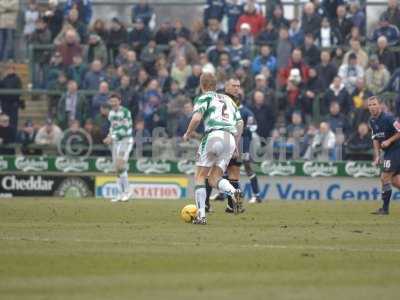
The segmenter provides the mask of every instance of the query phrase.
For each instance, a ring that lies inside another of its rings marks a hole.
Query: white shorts
[[[229,163],[236,148],[236,145],[234,136],[226,131],[216,130],[208,134],[201,143],[198,151],[197,156],[196,165],[202,167],[210,167],[217,166],[221,168],[224,173]]]
[[[122,159],[125,163],[127,163],[129,159],[130,153],[132,151],[133,145],[133,139],[124,139],[120,141],[113,142],[112,145],[112,157],[114,166],[115,166],[118,159]]]

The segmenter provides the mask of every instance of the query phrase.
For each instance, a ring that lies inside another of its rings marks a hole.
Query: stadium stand
[[[53,124],[64,130],[72,126],[89,127],[93,124],[101,134],[94,139],[101,142],[106,126],[102,121],[102,109],[109,92],[116,91],[122,94],[124,105],[130,109],[134,117],[135,126],[143,126],[150,132],[157,127],[164,127],[170,137],[183,133],[179,121],[188,113],[186,103],[191,102],[199,92],[199,77],[202,72],[216,72],[219,89],[229,76],[238,76],[243,88],[242,102],[253,109],[258,125],[257,134],[262,137],[272,137],[275,146],[291,149],[294,139],[308,140],[310,146],[332,145],[329,139],[334,139],[333,147],[344,146],[344,157],[370,159],[370,147],[365,143],[355,144],[365,136],[365,122],[368,117],[364,101],[373,94],[385,95],[388,110],[399,111],[397,78],[399,73],[396,69],[399,61],[399,7],[396,0],[389,0],[377,24],[367,31],[366,4],[355,1],[312,1],[296,7],[300,14],[290,19],[285,16],[285,5],[278,1],[206,1],[203,15],[195,15],[189,23],[173,16],[157,15],[157,9],[148,1],[141,0],[130,6],[130,18],[100,17],[94,13],[95,2],[85,0],[51,1],[12,1],[0,0],[0,7],[11,7],[6,11],[0,10],[0,54],[1,66],[0,96],[3,115],[8,115],[13,134],[2,142],[3,148],[16,143],[28,145],[22,137],[46,124]],[[302,156],[307,158],[309,148],[303,147]],[[323,158],[334,160],[339,158],[330,156]]]

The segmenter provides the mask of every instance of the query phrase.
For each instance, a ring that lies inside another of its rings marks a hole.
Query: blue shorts
[[[386,172],[391,172],[400,173],[400,147],[399,149],[395,149],[391,150],[385,152],[383,158],[383,171]]]

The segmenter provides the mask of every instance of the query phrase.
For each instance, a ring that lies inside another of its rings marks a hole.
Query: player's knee
[[[400,176],[393,176],[391,182],[392,185],[397,188],[400,189]]]
[[[392,183],[392,174],[390,173],[383,172],[381,175],[381,180],[382,186],[388,184]]]
[[[120,159],[119,158],[116,162],[116,171],[119,173],[121,173],[125,171],[126,167],[125,161]]]

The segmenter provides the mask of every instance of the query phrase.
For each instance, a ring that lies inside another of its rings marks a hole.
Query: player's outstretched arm
[[[191,120],[188,126],[188,128],[186,132],[183,137],[184,141],[188,141],[192,136],[199,125],[203,117],[203,114],[199,112],[195,112],[193,115]]]

